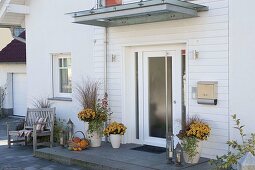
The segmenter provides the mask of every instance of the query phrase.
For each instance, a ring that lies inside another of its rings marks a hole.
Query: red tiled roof
[[[0,51],[0,62],[26,62],[26,44],[22,42],[15,39],[14,39],[4,48]],[[21,33],[19,37],[25,39],[25,31],[22,33]]]

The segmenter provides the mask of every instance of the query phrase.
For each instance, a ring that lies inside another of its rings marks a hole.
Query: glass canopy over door
[[[76,23],[88,25],[92,25],[104,27],[113,27],[127,25],[132,25],[136,24],[157,22],[181,19],[196,17],[198,17],[198,12],[204,11],[208,11],[208,7],[202,5],[196,4],[189,2],[177,0],[148,0],[146,1],[142,1],[114,6],[104,7],[99,0],[97,7],[87,10],[69,13],[74,19],[74,23]],[[119,4],[119,0],[115,2]]]

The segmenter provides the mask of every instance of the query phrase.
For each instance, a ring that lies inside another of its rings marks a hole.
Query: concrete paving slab
[[[81,167],[73,166],[69,166],[46,160],[33,157],[32,152],[32,147],[30,146],[27,147],[23,146],[13,146],[9,149],[7,145],[6,126],[6,121],[10,122],[12,121],[16,121],[16,119],[4,118],[6,119],[0,119],[0,166],[0,170],[78,170],[82,169]]]

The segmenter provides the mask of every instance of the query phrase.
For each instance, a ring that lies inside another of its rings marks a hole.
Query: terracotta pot
[[[121,135],[117,134],[111,134],[110,137],[110,141],[113,148],[119,148],[120,147],[121,139]]]
[[[120,5],[122,4],[122,0],[105,0],[105,3],[106,7],[114,6],[119,5]]]
[[[196,150],[197,154],[193,157],[192,158],[188,156],[188,155],[184,150],[183,153],[183,157],[185,162],[187,163],[194,164],[198,163],[200,158],[202,147],[202,142],[204,141],[200,140],[197,142],[197,146]]]

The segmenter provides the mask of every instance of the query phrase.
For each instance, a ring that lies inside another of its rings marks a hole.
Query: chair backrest
[[[26,123],[25,126],[32,127],[35,122],[39,119],[37,118],[47,118],[47,119],[46,129],[51,129],[53,125],[54,127],[55,112],[55,108],[38,108],[34,109],[28,108],[27,111],[26,119]]]

